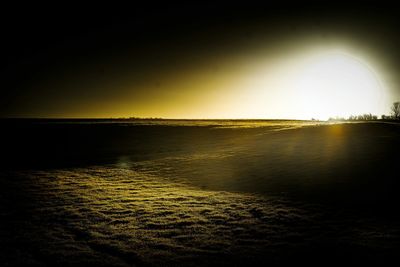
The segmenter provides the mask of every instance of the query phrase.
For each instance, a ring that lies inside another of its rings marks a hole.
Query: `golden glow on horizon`
[[[346,117],[368,113],[379,116],[383,114],[388,114],[392,96],[373,67],[371,58],[366,59],[357,53],[352,53],[345,49],[315,48],[279,49],[274,52],[253,51],[252,56],[244,56],[217,58],[203,63],[177,67],[169,73],[154,72],[140,80],[121,80],[108,89],[118,92],[90,103],[86,100],[76,100],[73,109],[60,115],[54,113],[56,117],[101,117],[106,118],[115,117],[155,117],[177,119],[315,119],[325,120],[331,117]]]
[[[322,51],[300,56],[292,56],[285,59],[276,59],[260,69],[241,74],[241,78],[232,77],[237,83],[226,87],[222,94],[213,102],[207,103],[209,108],[202,114],[197,114],[198,118],[250,118],[261,119],[265,118],[278,119],[309,119],[314,118],[326,121],[329,117],[346,117],[367,113],[371,113],[378,116],[385,113],[387,108],[390,104],[387,100],[387,90],[371,67],[361,60],[341,51]]]
[[[383,101],[385,93],[383,86],[378,77],[370,67],[358,59],[343,53],[330,53],[315,58],[306,63],[303,69],[293,79],[292,90],[295,101],[294,106],[298,111],[300,116],[304,118],[316,117],[325,120],[331,117],[337,116],[346,118],[352,115],[357,115],[365,113],[370,113],[379,115],[384,112],[385,107]]]

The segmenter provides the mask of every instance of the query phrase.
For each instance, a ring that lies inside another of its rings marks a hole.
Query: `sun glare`
[[[355,52],[351,54],[345,50],[329,49],[314,49],[316,50],[293,54],[262,60],[249,71],[231,79],[235,82],[225,85],[220,96],[214,98],[215,101],[208,104],[208,109],[197,117],[220,118],[295,119],[308,120],[312,119],[325,120],[338,117],[347,118],[352,115],[370,114],[379,116],[388,112],[387,108],[390,104],[388,87],[381,81],[378,69],[373,67],[371,58],[366,59]]]
[[[292,81],[292,92],[296,97],[297,109],[303,118],[317,117],[324,120],[330,117],[348,117],[351,115],[357,115],[365,113],[370,113],[379,115],[383,110],[384,88],[378,77],[372,69],[365,63],[356,58],[343,53],[330,53],[312,59],[307,61],[302,70],[297,73]]]

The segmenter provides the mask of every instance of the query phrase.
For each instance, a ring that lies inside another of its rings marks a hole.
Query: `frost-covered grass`
[[[57,262],[64,264],[108,265],[125,266],[133,264],[144,265],[207,265],[211,263],[227,264],[252,262],[257,259],[273,263],[285,261],[285,255],[297,257],[300,251],[309,256],[313,248],[318,249],[318,245],[326,246],[330,243],[363,248],[368,241],[373,243],[377,240],[390,240],[389,234],[397,236],[399,232],[368,222],[347,221],[342,218],[336,218],[321,207],[288,201],[283,198],[261,196],[250,194],[203,190],[183,183],[175,182],[152,175],[115,167],[95,166],[88,168],[47,171],[23,172],[14,175],[24,193],[30,195],[30,201],[26,206],[30,220],[14,221],[19,226],[9,243],[18,242],[20,255],[6,255],[6,259],[13,256],[12,261],[22,260],[40,264]]]
[[[125,143],[133,147],[152,133],[152,143],[141,145],[147,156],[139,159],[131,150],[118,150],[108,163],[61,167],[57,166],[2,170],[0,174],[0,215],[1,265],[124,266],[141,265],[167,266],[254,265],[296,263],[339,264],[344,261],[382,264],[395,259],[400,245],[399,218],[396,213],[398,184],[395,174],[399,128],[382,124],[346,124],[275,131],[268,128],[246,129],[216,128],[165,128],[145,129],[143,136],[138,134],[134,144],[129,143],[129,136],[135,129],[124,132],[124,140],[118,143],[122,149]]]

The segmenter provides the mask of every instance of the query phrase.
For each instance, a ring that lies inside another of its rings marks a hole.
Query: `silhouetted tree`
[[[392,105],[391,109],[393,118],[396,119],[400,119],[400,102],[394,102]]]

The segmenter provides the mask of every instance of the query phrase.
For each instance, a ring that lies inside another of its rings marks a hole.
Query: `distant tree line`
[[[367,121],[378,120],[378,116],[377,115],[373,115],[370,113],[368,114],[356,115],[352,115],[347,118],[343,117],[334,117],[329,118],[329,121]]]
[[[329,121],[369,121],[378,120],[378,116],[370,114],[354,115],[352,115],[347,118],[341,117],[339,117],[329,118]],[[389,115],[381,115],[381,120],[400,120],[400,102],[394,102],[391,107],[391,114]]]
[[[353,115],[349,117],[349,120],[377,120],[378,118],[378,116],[377,115],[373,115],[370,113],[368,114],[359,115],[355,116]]]

